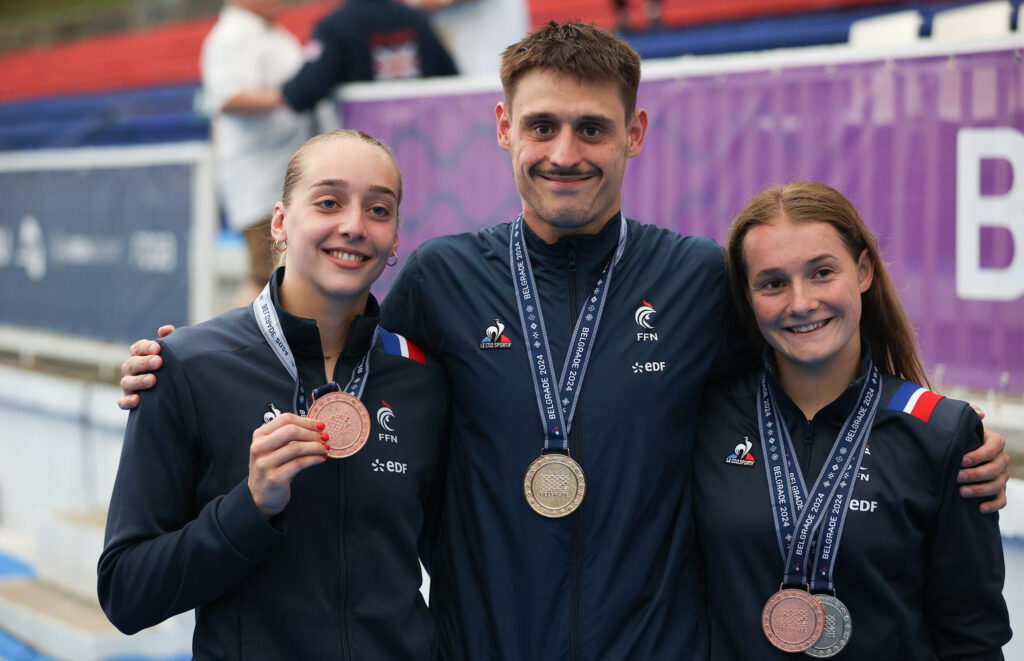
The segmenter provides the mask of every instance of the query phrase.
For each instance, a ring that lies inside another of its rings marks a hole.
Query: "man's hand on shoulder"
[[[138,406],[140,402],[138,391],[152,388],[156,382],[156,376],[150,372],[162,367],[162,358],[158,355],[160,351],[160,346],[158,342],[147,339],[140,339],[130,346],[130,356],[122,365],[122,377],[120,384],[123,394],[118,400],[118,405],[121,409],[129,410]],[[170,334],[176,328],[171,325],[163,325],[158,330],[158,337],[163,338]]]

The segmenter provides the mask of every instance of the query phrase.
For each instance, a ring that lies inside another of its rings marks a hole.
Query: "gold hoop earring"
[[[287,238],[283,241],[277,241],[274,243],[274,247],[277,252],[282,253],[286,252],[287,248]]]
[[[398,262],[397,249],[391,253],[391,254],[386,262],[387,266],[391,267],[395,266]]]

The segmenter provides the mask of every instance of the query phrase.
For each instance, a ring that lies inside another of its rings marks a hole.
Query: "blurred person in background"
[[[982,423],[968,404],[930,392],[911,326],[891,282],[875,239],[851,202],[835,189],[815,182],[797,182],[767,189],[754,198],[732,223],[727,242],[728,276],[739,316],[762,349],[762,365],[747,374],[705,388],[693,465],[697,532],[708,570],[712,658],[718,661],[785,661],[795,652],[862,660],[957,659],[1000,660],[1011,630],[1003,596],[1004,566],[997,514],[985,515],[955,490],[963,455],[982,445]]]
[[[524,0],[405,0],[406,4],[427,12],[441,40],[452,54],[461,75],[496,77],[500,66],[500,48],[496,44],[516,43],[527,34],[529,24],[527,7]]]
[[[271,210],[276,201],[285,168],[293,153],[313,132],[312,114],[296,112],[285,106],[264,107],[268,90],[277,88],[288,80],[303,66],[302,48],[296,37],[274,22],[287,5],[277,0],[227,0],[214,27],[203,42],[200,61],[204,98],[212,118],[212,140],[215,156],[218,197],[230,228],[244,233],[249,255],[249,274],[238,290],[235,303],[241,306],[252,301],[268,280],[273,267],[270,231]]]
[[[452,76],[458,73],[455,63],[432,29],[425,14],[396,0],[346,0],[342,6],[323,17],[314,28],[313,37],[305,47],[305,63],[299,71],[279,88],[250,90],[247,106],[248,111],[271,110],[284,104],[296,111],[309,111],[321,100],[327,98],[338,85],[349,82],[399,80],[438,76]]]
[[[397,262],[401,174],[386,146],[355,130],[315,136],[301,147],[288,165],[282,198],[274,208],[271,232],[285,258],[252,306],[238,308],[162,340],[160,384],[144,394],[129,418],[108,516],[105,543],[98,567],[98,599],[113,624],[129,635],[189,609],[197,610],[193,650],[196,659],[430,659],[436,654],[436,629],[421,594],[420,558],[428,568],[442,496],[449,409],[448,383],[439,365],[406,340],[378,326],[378,305],[369,289],[387,265]]]

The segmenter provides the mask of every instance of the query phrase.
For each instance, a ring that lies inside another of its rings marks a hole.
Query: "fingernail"
[[[329,434],[325,432],[321,432],[320,437],[321,441],[325,441],[325,442],[329,440]]]
[[[966,471],[961,471],[958,473],[957,480],[959,482],[965,482],[968,478]]]
[[[325,452],[325,454],[321,455],[324,459],[328,458],[328,456]]]
[[[324,447],[326,450],[330,450],[331,448],[331,446],[327,443],[323,443]]]
[[[323,422],[318,421],[316,424],[317,429],[321,431],[325,429],[325,423]]]
[[[973,493],[972,489],[968,487],[962,487],[960,490],[960,495],[963,497],[970,497],[974,494]]]
[[[965,467],[970,467],[974,464],[971,458],[965,456],[962,461],[962,466]]]

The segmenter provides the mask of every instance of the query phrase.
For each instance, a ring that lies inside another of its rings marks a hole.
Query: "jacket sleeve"
[[[342,37],[333,34],[321,23],[316,26],[313,37],[307,47],[307,51],[312,48],[319,51],[314,58],[308,59],[299,71],[283,86],[282,93],[287,104],[294,110],[298,112],[310,110],[322,99],[326,98],[337,85],[348,81],[349,77],[345,74],[347,59]]]
[[[172,350],[164,344],[161,353],[165,365],[159,370],[157,387],[142,394],[141,405],[130,414],[107,520],[104,548],[98,564],[98,592],[100,604],[110,620],[121,632],[131,634],[214,599],[226,592],[257,565],[282,534],[260,517],[244,481],[225,494],[204,503],[197,503],[196,488],[200,467],[200,434],[185,373]]]
[[[1004,579],[1004,562],[997,514],[981,514],[977,508],[977,500],[960,498],[956,479],[963,454],[979,446],[982,438],[981,422],[971,408],[965,404],[945,459],[936,518],[928,541],[925,607],[926,617],[934,633],[937,656],[942,659],[1002,660],[1001,646],[1010,638],[1008,612],[1002,594]]]
[[[381,306],[381,323],[385,328],[405,336],[431,354],[438,355],[438,348],[427,326],[426,315],[426,308],[429,303],[425,294],[422,264],[422,250],[417,248],[410,256],[405,265],[391,286]]]

